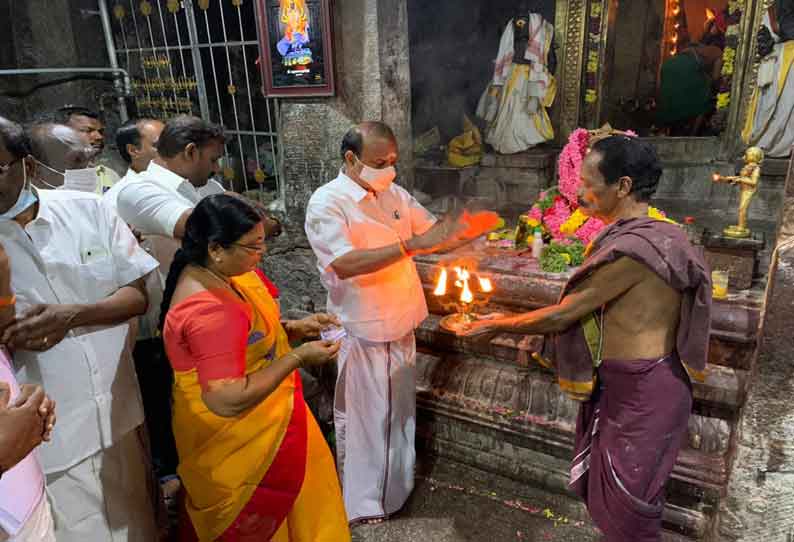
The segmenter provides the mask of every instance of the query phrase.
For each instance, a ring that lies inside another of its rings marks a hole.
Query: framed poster
[[[263,74],[263,93],[269,97],[330,96],[334,94],[334,78],[330,0],[258,0],[259,16],[260,64]]]

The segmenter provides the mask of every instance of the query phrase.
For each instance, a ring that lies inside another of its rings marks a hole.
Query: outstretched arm
[[[613,263],[602,266],[579,285],[558,304],[549,306],[527,313],[495,320],[481,320],[470,325],[466,334],[482,334],[501,330],[520,334],[548,334],[561,332],[578,322],[581,318],[620,296],[640,282],[648,269],[638,262],[628,257],[622,257]]]

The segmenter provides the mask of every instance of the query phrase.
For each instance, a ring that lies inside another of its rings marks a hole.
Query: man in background
[[[32,180],[36,187],[42,189],[55,189],[60,188],[95,193],[98,180],[95,168],[88,167],[92,154],[92,149],[75,129],[64,125],[46,121],[33,123],[27,130],[30,142],[30,151],[38,166],[35,170],[35,176]]]
[[[86,144],[90,145],[94,151],[91,164],[96,170],[98,178],[97,194],[101,195],[108,190],[120,180],[119,175],[111,168],[98,162],[105,147],[105,125],[99,113],[93,110],[84,107],[68,105],[56,110],[54,117],[55,122],[74,128],[81,136]]]
[[[127,171],[123,178],[103,195],[103,200],[115,208],[117,203],[118,194],[124,186],[140,179],[142,173],[146,170],[153,159],[157,157],[157,150],[156,145],[165,125],[161,120],[144,118],[127,121],[116,131],[116,143],[119,154],[128,166]]]

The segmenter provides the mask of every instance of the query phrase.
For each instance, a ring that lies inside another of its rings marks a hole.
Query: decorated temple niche
[[[727,97],[733,72],[741,13],[736,10],[731,11],[727,0],[638,0],[634,2],[620,2],[611,7],[614,17],[606,26],[604,66],[603,95],[595,101],[600,119],[619,126],[629,126],[643,136],[711,136],[720,134],[725,128],[723,111],[729,103]]]
[[[410,0],[408,4],[412,91],[412,111],[414,132],[431,145],[446,145],[455,137],[476,128],[475,139],[502,154],[511,154],[524,151],[554,139],[553,123],[547,111],[555,101],[556,87],[554,75],[556,63],[555,32],[555,0],[533,1],[497,0],[490,2],[448,0],[434,3],[432,11],[422,0]],[[474,124],[464,126],[464,115]],[[462,145],[463,154],[473,145]]]

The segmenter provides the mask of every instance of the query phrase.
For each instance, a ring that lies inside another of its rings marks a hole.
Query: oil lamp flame
[[[442,268],[438,280],[437,285],[434,291],[434,296],[442,296],[446,294],[447,284],[447,270],[444,268]]]
[[[478,277],[479,284],[482,291],[483,292],[487,293],[492,291],[493,287],[491,282],[488,278]]]
[[[472,293],[470,289],[468,279],[463,279],[463,286],[460,298],[461,302],[468,304],[473,302],[474,298]]]
[[[716,17],[715,12],[708,8],[706,8],[706,19],[707,21],[711,21],[715,19]]]

